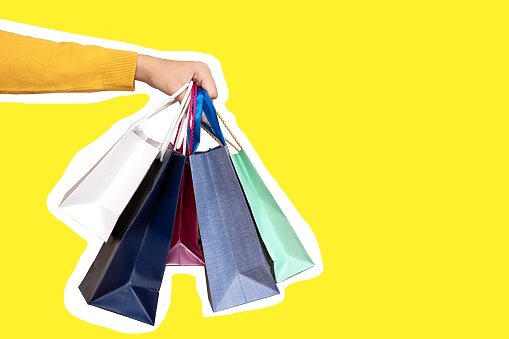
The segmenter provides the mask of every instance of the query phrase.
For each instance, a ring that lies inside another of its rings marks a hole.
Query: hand
[[[145,55],[138,54],[137,61],[137,65],[135,73],[135,79],[146,83],[152,87],[160,90],[169,95],[173,94],[185,84],[192,80],[199,86],[206,90],[212,100],[217,98],[217,89],[209,68],[205,63],[190,61],[179,61],[163,59]],[[185,91],[176,98],[180,102],[184,99]]]

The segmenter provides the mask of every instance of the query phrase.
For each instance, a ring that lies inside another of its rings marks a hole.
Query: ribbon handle
[[[192,139],[192,146],[190,143],[190,153],[194,154],[199,145],[200,141],[200,130],[202,114],[204,113],[210,125],[210,129],[222,145],[226,145],[226,142],[222,133],[215,109],[211,99],[207,92],[201,88],[197,88],[197,92],[195,110],[193,114],[193,118],[192,127],[189,131],[189,135],[188,139],[191,141]]]

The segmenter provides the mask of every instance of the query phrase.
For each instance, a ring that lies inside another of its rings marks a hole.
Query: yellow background
[[[508,99],[507,7],[493,1],[260,1],[254,2],[230,1],[37,1],[2,1],[0,18],[62,31],[127,42],[160,50],[191,50],[211,54],[220,59],[231,96],[226,104],[270,171],[317,235],[326,268],[320,277],[289,286],[283,303],[269,308],[222,317],[203,318],[193,276],[174,277],[171,307],[161,327],[146,337],[163,338],[508,338],[508,163],[507,159]],[[44,201],[75,153],[101,135],[116,121],[142,108],[148,97],[141,95],[85,105],[34,105],[0,103],[2,117],[1,211],[2,236],[0,294],[2,333],[8,337],[116,338],[124,335],[74,318],[63,306],[63,289],[87,243],[51,215]]]

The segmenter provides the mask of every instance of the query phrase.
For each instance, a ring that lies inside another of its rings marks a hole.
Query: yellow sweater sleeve
[[[71,42],[55,42],[16,34],[0,30],[0,93],[24,94],[35,93],[70,92],[92,92],[109,90],[122,91],[135,91],[134,76],[136,68],[137,52],[116,50],[92,45],[82,45]]]

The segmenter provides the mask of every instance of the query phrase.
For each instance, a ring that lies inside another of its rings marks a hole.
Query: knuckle
[[[203,70],[208,70],[208,67],[204,62],[198,61],[195,62],[195,66],[198,70],[205,71]]]

